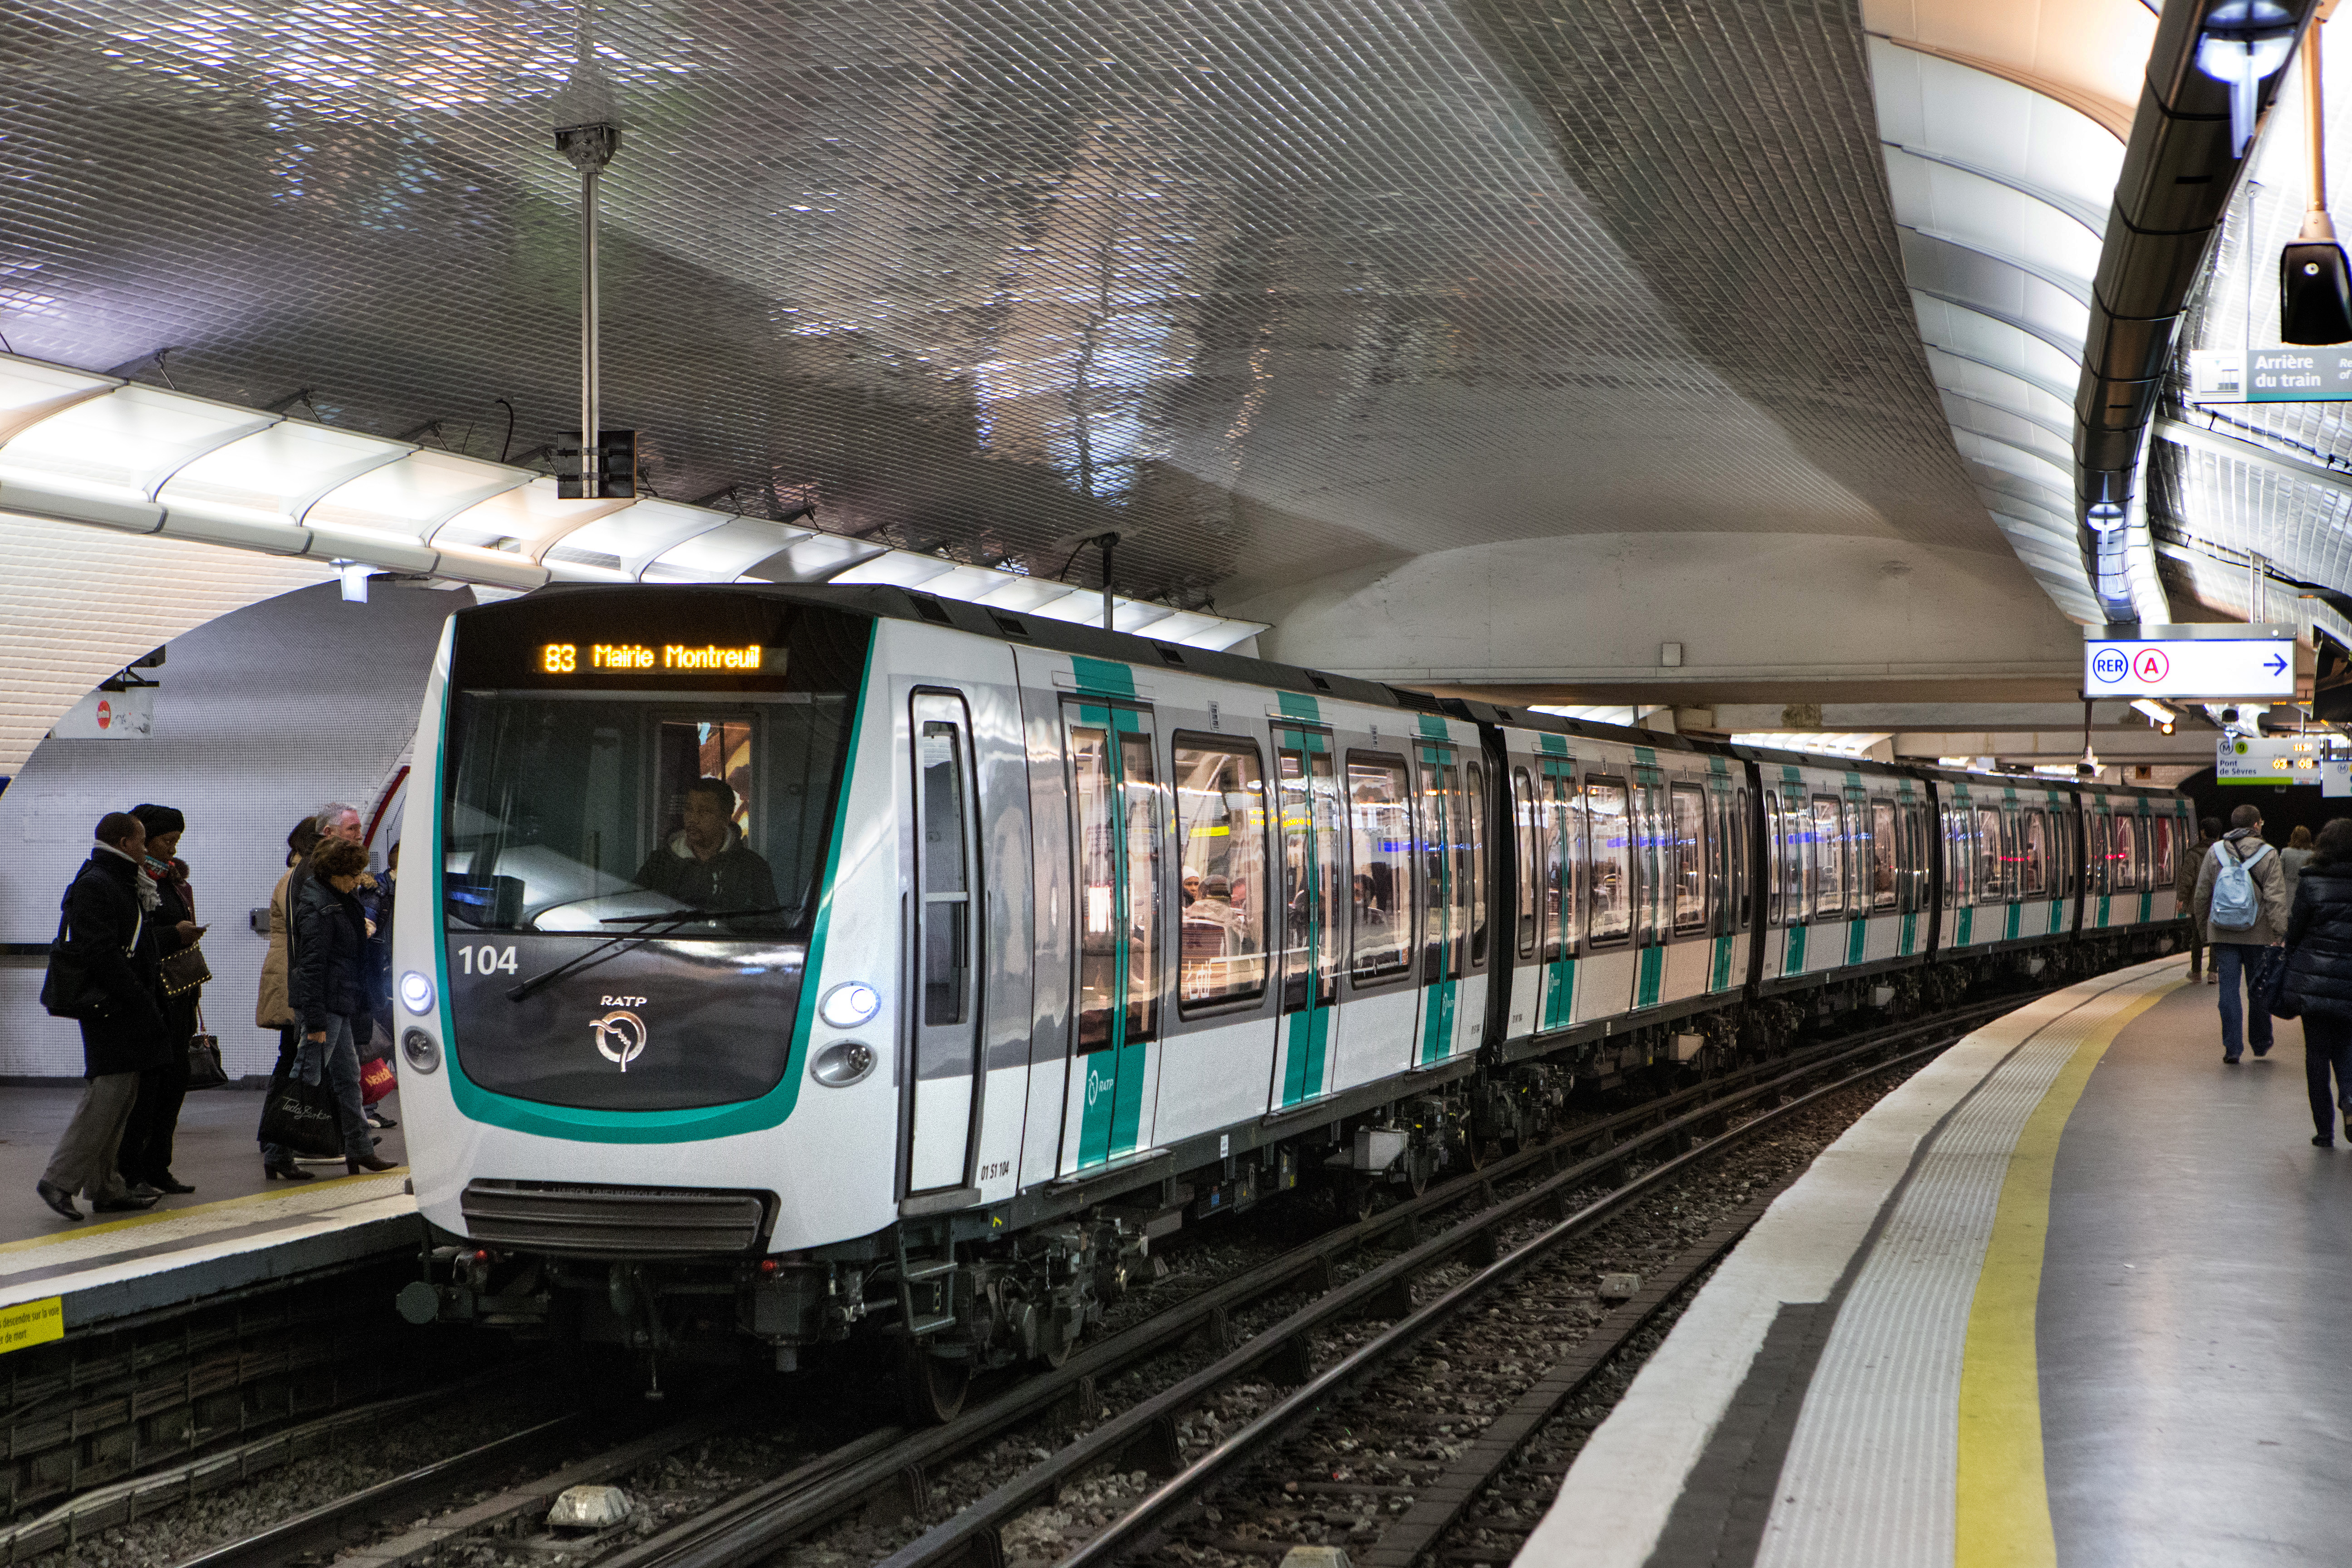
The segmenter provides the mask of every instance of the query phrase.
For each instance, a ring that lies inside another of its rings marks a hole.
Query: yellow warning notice
[[[62,1297],[53,1297],[0,1309],[0,1354],[63,1338]]]

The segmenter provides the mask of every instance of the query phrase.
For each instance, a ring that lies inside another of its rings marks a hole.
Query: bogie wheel
[[[1351,1171],[1330,1173],[1328,1183],[1334,1212],[1339,1222],[1343,1225],[1356,1224],[1370,1217],[1377,1206],[1378,1184]]]
[[[900,1340],[898,1352],[898,1380],[905,1422],[912,1428],[940,1425],[953,1419],[962,1409],[970,1378],[970,1361],[934,1354],[920,1340]]]
[[[1424,1194],[1434,1173],[1436,1162],[1433,1154],[1423,1150],[1408,1150],[1403,1160],[1409,1191],[1416,1197]]]

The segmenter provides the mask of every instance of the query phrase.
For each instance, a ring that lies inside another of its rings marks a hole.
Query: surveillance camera
[[[2227,707],[2222,710],[2221,715],[2223,723],[2237,723],[2240,716],[2238,709],[2234,707]]]

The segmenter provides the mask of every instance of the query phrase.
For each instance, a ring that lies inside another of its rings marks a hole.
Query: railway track
[[[752,1399],[717,1405],[686,1420],[635,1431],[603,1450],[541,1470],[530,1467],[581,1441],[581,1418],[569,1414],[376,1485],[183,1563],[179,1568],[285,1568],[335,1553],[364,1568],[414,1568],[482,1544],[537,1560],[561,1546],[569,1568],[740,1568],[856,1513],[921,1516],[952,1499],[933,1497],[934,1478],[1013,1432],[1077,1428],[1076,1436],[889,1555],[885,1568],[1003,1562],[1000,1531],[1012,1518],[1088,1470],[1111,1463],[1168,1479],[1141,1508],[1087,1543],[1083,1561],[1107,1562],[1214,1484],[1216,1479],[1365,1374],[1363,1348],[1328,1368],[1314,1364],[1315,1338],[1366,1318],[1393,1318],[1373,1362],[1415,1342],[1566,1237],[1584,1233],[1679,1172],[1727,1147],[1729,1117],[1768,1125],[1784,1101],[1798,1105],[1937,1048],[2029,997],[2012,996],[1828,1043],[1559,1130],[1548,1142],[1493,1159],[1248,1268],[980,1401],[950,1423],[916,1432],[884,1426],[832,1447],[792,1448],[775,1474],[649,1534],[625,1529],[555,1540],[538,1524],[554,1497],[570,1485],[613,1480],[763,1418]],[[1189,1457],[1181,1415],[1244,1377],[1284,1387],[1264,1435]],[[1088,1427],[1105,1386],[1186,1348],[1208,1363]],[[1452,1264],[1471,1267],[1475,1282],[1417,1306],[1413,1283]],[[423,1515],[500,1472],[523,1472],[496,1491],[427,1522]],[[1654,1168],[1589,1204],[1570,1202],[1580,1190],[1639,1160]],[[1645,1302],[1633,1332],[1674,1290],[1655,1279],[1618,1317]],[[1538,1218],[1547,1241],[1505,1247],[1505,1233]],[[1395,1255],[1360,1266],[1382,1247]],[[1239,1321],[1271,1320],[1252,1333]]]

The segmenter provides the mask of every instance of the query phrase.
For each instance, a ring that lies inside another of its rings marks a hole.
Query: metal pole
[[[1115,600],[1112,581],[1112,552],[1119,537],[1115,531],[1098,536],[1097,542],[1102,550],[1102,626],[1107,632],[1115,629]]]
[[[2333,238],[2333,227],[2327,212],[2321,42],[2322,19],[2316,16],[2308,26],[2302,48],[2303,84],[2305,91],[2306,123],[2311,184],[2304,229],[2305,238]]]
[[[581,446],[578,472],[581,496],[594,499],[601,491],[601,431],[598,282],[598,201],[601,173],[620,148],[619,129],[605,122],[559,129],[554,134],[558,150],[579,171],[581,178]]]

